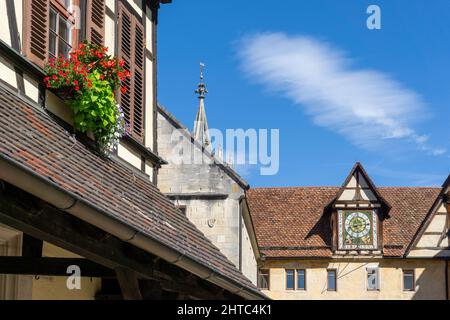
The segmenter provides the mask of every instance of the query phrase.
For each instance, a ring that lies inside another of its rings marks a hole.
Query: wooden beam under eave
[[[43,244],[43,240],[37,239],[25,233],[23,233],[22,246],[22,256],[25,257],[42,257]]]
[[[69,276],[73,273],[67,273],[68,267],[74,265],[79,267],[81,272],[81,277],[99,277],[106,278],[115,276],[114,271],[110,269],[83,258],[65,258],[43,257],[28,257],[6,256],[0,256],[0,274],[31,275],[56,276]]]
[[[142,297],[145,300],[161,300],[162,298],[163,290],[160,282],[152,280],[140,280],[139,282],[139,286]]]
[[[123,300],[142,300],[142,296],[140,291],[139,284],[137,277],[135,272],[131,270],[126,268],[119,267],[115,269],[118,282],[121,289]]]

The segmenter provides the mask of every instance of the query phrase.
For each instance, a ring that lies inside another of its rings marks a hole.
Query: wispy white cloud
[[[413,91],[406,88],[386,74],[379,71],[355,68],[352,64],[352,60],[341,50],[325,42],[306,36],[289,36],[282,33],[264,33],[246,37],[240,42],[239,55],[244,69],[247,75],[269,88],[280,92],[297,104],[301,105],[317,125],[326,127],[342,135],[358,146],[370,149],[383,145],[389,141],[408,141],[424,152],[435,156],[446,154],[446,149],[431,146],[428,141],[429,136],[418,133],[414,128],[414,124],[426,115],[426,109],[421,97]]]

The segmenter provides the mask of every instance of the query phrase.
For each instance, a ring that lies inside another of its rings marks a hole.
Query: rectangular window
[[[415,279],[414,270],[403,270],[403,290],[406,291],[415,291]]]
[[[50,58],[58,57],[61,55],[65,57],[68,57],[72,47],[71,36],[72,23],[59,11],[53,7],[50,8],[49,31],[49,54]]]
[[[379,290],[379,269],[377,268],[367,268],[367,290],[372,291]]]
[[[337,277],[336,270],[334,269],[328,269],[327,272],[327,290],[330,291],[337,291]]]
[[[258,288],[261,289],[269,290],[270,280],[270,271],[267,269],[259,269],[258,274]]]
[[[299,290],[306,290],[306,270],[304,269],[299,269],[295,272],[297,272],[297,285],[296,289]]]
[[[295,270],[289,269],[287,269],[286,272],[286,290],[294,290],[295,288]]]

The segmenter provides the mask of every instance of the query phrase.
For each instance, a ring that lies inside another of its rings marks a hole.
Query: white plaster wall
[[[262,291],[274,299],[303,300],[315,299],[320,300],[333,300],[337,299],[354,300],[373,300],[396,299],[406,300],[419,299],[434,299],[441,300],[445,299],[445,261],[429,259],[366,259],[361,261],[349,260],[289,260],[267,261],[263,267],[270,269],[270,290]],[[306,269],[306,290],[285,290],[285,269]],[[372,291],[367,290],[367,273],[366,268],[373,263],[379,263],[380,290]],[[411,269],[415,270],[416,285],[415,292],[403,291],[403,269]],[[327,291],[327,268],[337,269],[337,291]]]
[[[0,1],[0,17],[3,17],[0,21],[0,39],[10,46],[12,45],[6,5],[6,1]],[[16,73],[12,64],[4,59],[3,57],[0,57],[0,78],[8,84],[17,89],[17,82]],[[38,102],[39,93],[37,80],[33,78],[25,73],[24,75],[25,95],[35,102]],[[15,1],[14,4],[16,18],[20,42],[23,42],[23,32],[22,28],[23,20],[23,1]]]
[[[125,143],[121,142],[118,147],[117,154],[118,156],[129,163],[136,168],[140,170],[141,169],[141,165],[142,163],[140,155],[129,146]]]
[[[0,39],[5,42],[9,45],[11,46],[11,42],[9,26],[8,21],[6,2],[6,1],[1,0],[3,1],[0,1],[0,17],[2,17],[2,19],[0,19]]]
[[[344,189],[344,190],[339,199],[337,200],[345,201],[352,200],[354,198],[355,190],[349,189]]]
[[[23,79],[24,77],[25,92],[27,96],[37,103],[39,100],[39,87],[38,89],[39,84],[37,80],[33,78],[26,74],[25,73]]]
[[[0,21],[0,39],[7,43],[7,44],[11,46],[11,40],[8,19],[6,1],[2,0],[0,3],[0,17],[2,18]],[[23,39],[22,35],[23,33],[22,27],[23,17],[23,0],[15,0],[14,3],[15,10],[18,29],[20,39]]]
[[[242,219],[242,273],[247,276],[247,277],[253,284],[257,285],[257,262],[254,253],[248,230],[244,223],[244,219]]]
[[[11,86],[17,89],[17,85],[16,74],[14,70],[14,66],[8,61],[1,56],[0,57],[0,76],[2,80]]]

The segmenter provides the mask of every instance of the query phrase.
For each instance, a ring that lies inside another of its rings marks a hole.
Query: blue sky
[[[192,128],[198,102],[193,91],[197,85],[200,60],[207,65],[206,81],[209,92],[206,101],[206,110],[210,127],[224,130],[228,128],[275,128],[280,130],[280,166],[277,175],[261,176],[257,167],[238,168],[252,186],[340,185],[355,162],[360,160],[376,184],[382,186],[423,185],[440,185],[450,173],[450,0],[426,0],[366,1],[361,0],[345,1],[320,0],[310,1],[248,1],[174,0],[172,4],[161,6],[158,34],[158,57],[159,101],[187,126]],[[367,8],[371,3],[381,7],[381,30],[370,30],[366,28]]]

